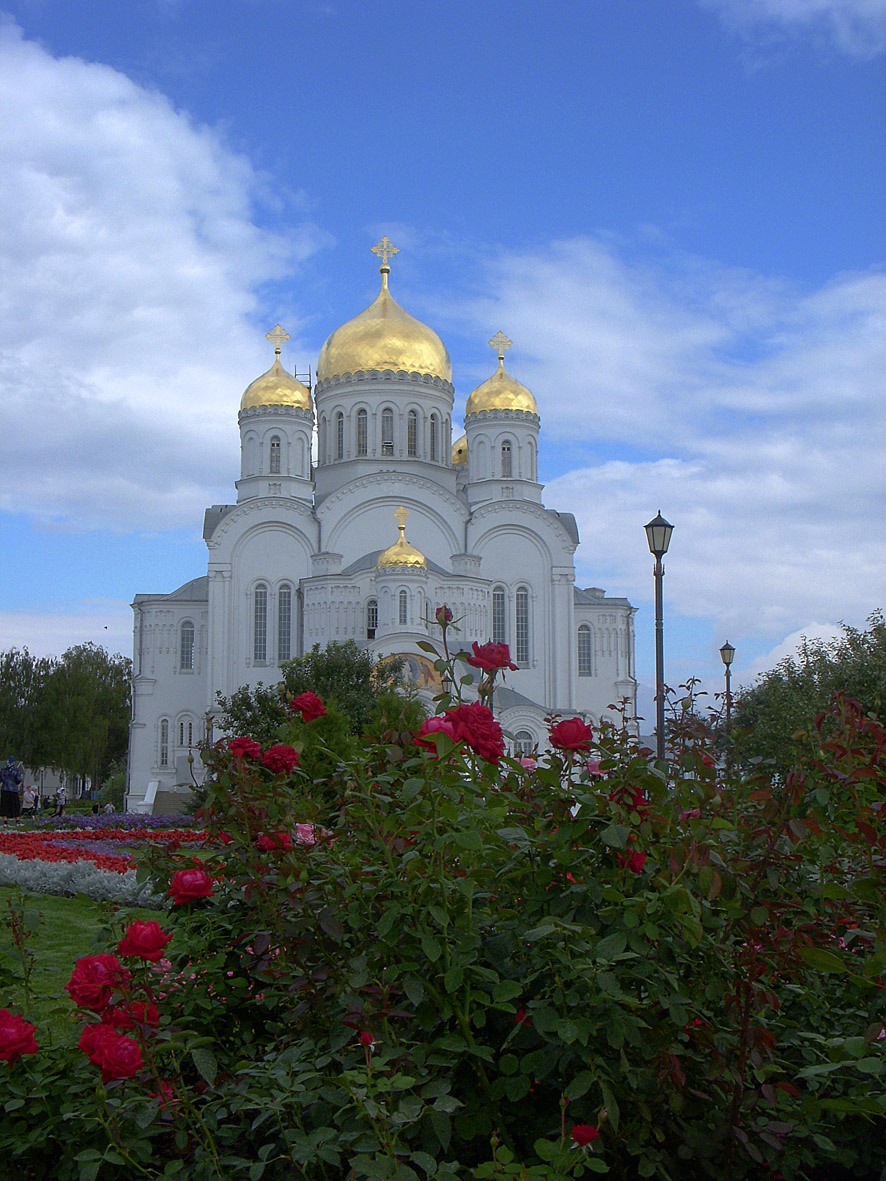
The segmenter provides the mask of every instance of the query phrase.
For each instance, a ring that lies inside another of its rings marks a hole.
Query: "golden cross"
[[[408,510],[406,510],[404,506],[400,506],[393,514],[398,524],[398,528],[402,534],[405,530],[405,524],[408,517],[410,515]]]
[[[493,338],[488,341],[489,345],[497,350],[499,361],[503,362],[505,351],[511,347],[513,343],[510,339],[505,336],[503,332],[499,331]]]
[[[270,340],[275,345],[275,353],[278,357],[281,352],[282,343],[290,339],[290,335],[278,323],[272,331],[266,334],[266,338]]]
[[[386,235],[370,250],[382,259],[382,265],[387,267],[389,258],[399,252],[399,248],[392,244]]]

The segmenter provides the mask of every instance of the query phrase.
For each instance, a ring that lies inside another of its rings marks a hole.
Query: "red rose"
[[[370,1031],[362,1030],[359,1035],[360,1044],[364,1046],[372,1047],[375,1043],[374,1035]]]
[[[453,614],[451,610],[448,606],[444,605],[437,608],[435,614],[436,621],[441,627],[453,621]]]
[[[136,1001],[126,1006],[108,1007],[102,1012],[101,1017],[102,1022],[117,1029],[126,1029],[133,1028],[137,1025],[158,1026],[160,1021],[160,1013],[158,1007],[152,1003]]]
[[[577,1147],[584,1148],[598,1139],[600,1134],[598,1130],[595,1126],[581,1124],[573,1126],[571,1133],[573,1144]]]
[[[258,836],[256,843],[257,847],[263,851],[268,851],[282,849],[290,849],[292,845],[291,834],[284,832],[275,832],[268,834],[263,833]]]
[[[0,1009],[0,1059],[12,1063],[16,1062],[22,1055],[36,1053],[39,1047],[34,1038],[36,1026],[28,1022],[22,1017],[5,1009]]]
[[[113,953],[78,958],[69,983],[64,986],[74,1003],[80,1007],[99,1012],[107,1006],[113,992],[125,986],[132,977]]]
[[[497,764],[504,754],[504,741],[501,728],[488,707],[476,702],[457,706],[444,715],[452,724],[455,739],[463,742],[483,758],[493,764]]]
[[[155,962],[163,958],[164,949],[174,936],[164,932],[157,921],[136,921],[129,926],[122,940],[118,943],[117,950],[120,955],[127,957],[136,957]]]
[[[180,905],[196,899],[209,897],[213,895],[213,878],[199,867],[194,868],[177,871],[170,881],[168,893],[172,896],[175,905]]]
[[[646,852],[634,851],[628,855],[618,854],[616,855],[619,862],[622,866],[628,868],[632,873],[639,874],[642,872],[647,856]]]
[[[567,751],[580,751],[585,752],[590,750],[592,742],[592,732],[590,727],[578,717],[560,721],[553,726],[550,731],[551,744],[556,748]]]
[[[614,789],[609,795],[610,801],[625,807],[629,810],[637,812],[642,818],[649,810],[651,805],[642,789],[635,787]]]
[[[290,702],[290,711],[300,711],[305,722],[310,722],[327,714],[327,710],[320,697],[310,691],[306,691],[295,698]]]
[[[141,1050],[136,1041],[127,1035],[118,1033],[109,1025],[96,1025],[85,1027],[78,1044],[91,1062],[101,1068],[103,1082],[133,1077],[144,1065]]]
[[[290,746],[283,744],[277,744],[268,748],[262,756],[262,764],[275,773],[290,773],[299,761],[299,753]]]
[[[230,740],[228,744],[229,749],[235,758],[244,758],[256,759],[260,757],[261,753],[261,747],[259,743],[250,737],[237,737]]]
[[[445,716],[433,716],[424,720],[420,733],[414,739],[414,744],[436,752],[436,743],[425,736],[442,732],[455,741],[455,734],[452,722]]]
[[[517,672],[517,665],[511,661],[509,646],[505,643],[498,643],[490,642],[480,646],[476,641],[472,643],[473,655],[467,657],[467,663],[488,673],[501,669],[508,669]]]

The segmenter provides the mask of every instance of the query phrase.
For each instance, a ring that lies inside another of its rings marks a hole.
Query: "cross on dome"
[[[403,506],[399,506],[394,512],[394,517],[398,524],[398,528],[402,534],[405,530],[405,524],[410,512]]]
[[[505,351],[511,347],[513,343],[501,330],[494,337],[489,340],[488,344],[497,350],[498,358],[501,363],[503,363]]]
[[[399,248],[394,245],[385,234],[376,245],[370,248],[372,252],[382,259],[382,267],[387,268],[389,258],[399,252]]]
[[[272,331],[266,334],[266,338],[274,344],[275,348],[275,355],[279,357],[281,352],[282,343],[290,339],[290,335],[278,323]]]

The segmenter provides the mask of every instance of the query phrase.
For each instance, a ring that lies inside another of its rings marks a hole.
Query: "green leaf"
[[[763,906],[756,906],[750,909],[750,917],[752,922],[759,926],[765,925],[769,919],[769,912],[767,908]]]
[[[599,940],[594,949],[595,960],[607,962],[624,952],[627,945],[627,934],[623,931],[616,931]]]
[[[435,962],[440,957],[442,950],[440,942],[431,934],[424,932],[421,938],[421,945],[424,953],[431,962]]]
[[[587,1070],[576,1075],[567,1087],[565,1093],[570,1100],[574,1100],[583,1096],[590,1088],[594,1084],[595,1076]]]
[[[798,953],[801,959],[816,971],[833,974],[846,974],[848,969],[840,957],[833,953],[820,948],[812,947],[799,948]]]
[[[600,833],[600,838],[603,843],[609,847],[623,849],[626,845],[631,831],[623,825],[611,824]]]
[[[417,1005],[421,1003],[424,995],[424,987],[422,981],[414,977],[407,977],[402,984],[407,997],[413,1005]]]
[[[210,1086],[214,1085],[218,1072],[217,1060],[212,1051],[204,1047],[196,1047],[191,1049],[191,1057],[196,1068],[202,1077]]]

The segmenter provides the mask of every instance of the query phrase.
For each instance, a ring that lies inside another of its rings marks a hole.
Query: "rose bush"
[[[885,1117],[882,997],[884,945],[882,790],[886,737],[881,725],[842,702],[827,738],[810,735],[808,760],[783,787],[706,761],[713,740],[689,709],[675,731],[668,773],[620,727],[599,727],[590,768],[578,726],[530,768],[507,756],[487,699],[438,702],[453,731],[425,730],[430,751],[406,735],[374,744],[341,769],[341,809],[303,841],[291,801],[302,772],[275,772],[220,745],[208,754],[212,773],[200,819],[212,835],[227,835],[194,867],[190,848],[155,848],[147,866],[157,888],[171,891],[169,960],[128,959],[129,978],[113,974],[101,1024],[136,1048],[84,1032],[85,1050],[43,1050],[0,1070],[0,1153],[19,1176],[94,1181],[109,1177],[372,1179],[528,1178],[541,1181],[605,1174],[622,1181],[638,1178],[872,1178],[878,1173],[876,1130]],[[288,834],[272,855],[258,846],[261,834]],[[443,656],[438,670],[458,685],[456,665]],[[111,1020],[118,1009],[132,1016],[131,1030]]]

